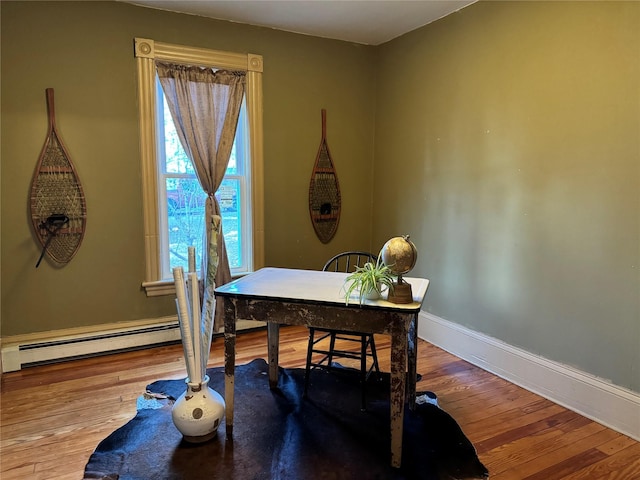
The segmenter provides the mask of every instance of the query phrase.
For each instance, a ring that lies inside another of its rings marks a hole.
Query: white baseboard
[[[613,384],[595,376],[565,365],[544,358],[423,311],[420,315],[418,333],[419,337],[481,368],[606,426],[640,441],[640,394]]]
[[[141,348],[182,340],[176,315],[162,318],[60,330],[8,337],[3,337],[0,349],[0,366],[3,372],[18,371],[23,367],[124,350],[135,348]],[[236,327],[238,331],[260,327],[265,323],[247,320],[238,320]]]

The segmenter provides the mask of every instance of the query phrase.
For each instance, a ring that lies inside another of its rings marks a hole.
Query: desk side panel
[[[398,312],[382,310],[373,310],[350,307],[338,307],[334,305],[310,305],[277,301],[261,300],[250,300],[236,299],[236,310],[237,318],[247,320],[258,320],[282,324],[312,326],[318,328],[326,328],[347,331],[391,334],[391,326],[395,323],[407,323],[412,319],[414,314],[410,312]]]

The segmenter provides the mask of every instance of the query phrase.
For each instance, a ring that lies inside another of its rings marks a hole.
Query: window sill
[[[155,281],[151,282],[143,282],[142,286],[146,293],[147,297],[152,297],[170,295],[176,295],[175,286],[173,281]]]
[[[164,280],[158,281],[143,282],[141,287],[145,290],[147,297],[153,297],[171,295],[175,295],[176,294],[174,282],[169,280]],[[239,278],[247,274],[238,274],[236,275],[232,275],[232,280]]]

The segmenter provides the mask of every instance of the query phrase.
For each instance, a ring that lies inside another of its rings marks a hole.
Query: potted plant
[[[375,262],[367,262],[361,266],[356,266],[356,270],[346,277],[344,287],[346,304],[348,304],[351,296],[354,292],[358,292],[358,297],[360,304],[366,299],[375,299],[380,297],[385,287],[391,290],[394,284],[394,276],[390,268],[380,258]]]

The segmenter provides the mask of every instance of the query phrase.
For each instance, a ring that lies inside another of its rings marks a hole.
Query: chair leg
[[[309,327],[309,337],[307,354],[305,374],[304,387],[303,394],[303,398],[307,398],[308,387],[310,374],[310,370],[314,340],[315,329],[313,327]]]
[[[374,368],[375,371],[378,375],[379,377],[380,372],[377,354],[375,343],[374,335],[372,333],[370,336],[370,345]]]
[[[331,332],[330,337],[330,342],[329,353],[327,358],[328,362],[327,366],[328,370],[332,370],[333,360],[333,353],[335,348],[336,336],[337,335],[335,332]]]
[[[361,335],[361,377],[360,381],[361,385],[361,410],[364,411],[366,410],[366,384],[368,371],[367,362],[367,350],[368,340],[367,342],[368,335]]]

